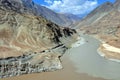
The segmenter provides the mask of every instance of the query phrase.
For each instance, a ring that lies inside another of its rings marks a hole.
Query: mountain
[[[72,20],[70,21],[74,23],[77,21],[80,21],[81,18],[75,15],[67,13],[59,13],[61,17],[67,17],[68,20]]]
[[[106,15],[111,11],[114,9],[113,6],[113,4],[109,2],[105,2],[105,3],[99,6],[95,9],[82,20],[81,20],[77,26],[77,27],[89,25],[93,23],[94,23],[99,20]]]
[[[67,22],[66,25],[66,27],[75,27],[73,25],[77,22],[79,22],[82,18],[79,17],[75,15],[67,13],[58,13],[61,19],[65,22]],[[64,25],[63,24],[63,26],[64,26]]]
[[[120,10],[120,0],[116,0],[116,2],[114,4],[115,9],[116,9]]]
[[[106,11],[106,7],[103,5],[102,5],[97,8],[102,7],[104,8],[99,9],[98,12],[100,12],[103,14],[105,13],[103,11],[103,13],[101,11],[102,11],[101,9],[105,10],[105,11],[107,14],[101,17],[102,16],[98,16],[96,22],[95,20],[93,24],[93,22],[89,24],[84,24],[84,26],[79,26],[78,24],[78,27],[81,33],[82,32],[86,34],[92,35],[96,38],[100,40],[101,42],[100,48],[97,50],[101,52],[105,55],[104,57],[112,59],[119,59],[120,61],[120,12],[119,7],[120,7],[119,3],[120,5],[120,0],[118,0],[113,4],[108,4],[113,6],[111,6],[111,8],[109,7],[108,6]],[[89,20],[92,18],[90,17],[85,20]],[[90,13],[94,15],[97,15],[92,13]],[[93,12],[97,10],[95,8],[95,10]],[[88,15],[89,17],[90,15],[90,14]]]
[[[22,0],[0,0],[0,78],[4,78],[7,77],[20,75],[24,74],[42,72],[49,71],[53,71],[59,69],[63,68],[62,67],[61,63],[60,58],[70,46],[73,42],[75,42],[77,38],[77,34],[75,30],[74,29],[66,28],[59,26],[50,21],[47,20],[41,16],[38,16],[36,12],[38,11],[36,10],[33,11],[33,8],[30,3],[24,4]],[[28,1],[32,2],[30,0]]]
[[[66,14],[68,15],[64,14],[60,14],[53,11],[45,7],[34,3],[34,2],[27,0],[22,0],[23,3],[25,7],[26,7],[33,12],[34,12],[34,14],[39,16],[39,15],[47,19],[48,20],[49,20],[61,26],[63,26],[68,27],[76,21],[80,20],[82,18],[79,18],[79,17],[72,14],[70,15]],[[73,16],[75,17],[70,17]]]
[[[115,10],[111,12],[105,16],[95,23],[91,25],[87,26],[83,28],[80,29],[83,31],[85,31],[86,34],[89,34],[94,36],[102,42],[101,46],[100,46],[99,50],[104,53],[106,58],[115,59],[119,59],[120,61],[120,51],[119,53],[120,47],[120,22],[119,24],[120,20],[120,12],[116,10]],[[104,46],[107,44],[109,46]]]

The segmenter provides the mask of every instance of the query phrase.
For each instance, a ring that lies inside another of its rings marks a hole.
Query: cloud
[[[44,0],[45,3],[51,4],[54,3],[50,0]]]
[[[45,0],[46,2],[50,2],[49,5],[43,5],[51,9],[61,13],[70,13],[78,15],[79,14],[84,14],[88,13],[95,8],[98,4],[97,0],[71,0],[73,1],[69,0],[53,0],[55,1],[51,0]]]

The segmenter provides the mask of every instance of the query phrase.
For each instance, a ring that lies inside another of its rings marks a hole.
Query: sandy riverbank
[[[115,47],[110,45],[106,43],[102,43],[98,49],[97,52],[98,50],[99,55],[113,61],[120,62],[120,48]]]
[[[120,48],[115,47],[105,43],[102,44],[102,45],[105,49],[106,50],[113,52],[119,53],[120,55]]]
[[[103,40],[98,37],[100,36],[94,35],[95,36],[91,35],[89,36],[93,37],[101,42],[101,44],[97,50],[98,54],[103,57],[108,59],[109,60],[117,62],[120,62],[120,48],[114,46],[107,43]]]

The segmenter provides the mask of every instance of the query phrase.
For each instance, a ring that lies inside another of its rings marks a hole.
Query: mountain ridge
[[[82,19],[77,16],[75,16],[76,18],[73,17],[69,18],[71,16],[66,16],[66,14],[62,13],[64,14],[57,13],[44,6],[42,6],[39,4],[37,4],[32,1],[28,4],[31,4],[34,12],[35,8],[37,12],[36,16],[37,15],[40,15],[53,22],[61,26],[63,26],[68,27],[72,25],[70,24],[74,24],[75,21],[80,21],[78,20]],[[26,4],[28,2],[24,2],[26,6]],[[74,16],[75,15],[71,14],[72,15]],[[34,7],[33,5],[34,3]],[[23,1],[24,1],[25,0],[23,0]],[[29,7],[28,6],[28,8],[29,8]],[[74,20],[74,21],[73,22],[73,20]]]
[[[85,26],[93,23],[98,20],[99,20],[106,15],[111,11],[114,9],[113,6],[114,5],[110,2],[106,2],[96,8],[83,19],[81,20],[79,24],[78,24],[76,28],[82,26],[84,26],[85,24]]]

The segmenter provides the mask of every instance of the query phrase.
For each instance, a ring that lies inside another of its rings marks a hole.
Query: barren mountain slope
[[[73,25],[75,21],[79,21],[81,19],[77,16],[73,15],[73,14],[65,16],[67,15],[65,14],[63,14],[57,13],[43,6],[39,5],[35,3],[31,0],[19,0],[23,2],[22,3],[25,5],[23,6],[30,10],[35,14],[33,15],[39,15],[47,19],[48,20],[49,20],[61,26],[69,27],[72,23]],[[76,17],[71,17],[71,15],[74,16]],[[69,18],[70,17],[72,18]]]
[[[69,46],[70,48],[70,44],[76,40],[77,36],[76,31],[72,29],[60,27],[57,25],[51,22],[40,16],[35,16],[34,13],[25,7],[24,7],[22,2],[17,0],[0,0],[0,76],[1,78],[6,77],[14,76],[18,75],[31,73],[36,72],[52,71],[55,70],[63,68],[59,59],[64,53]]]
[[[115,4],[114,2],[114,7],[119,10],[120,10],[120,0],[116,0]]]
[[[76,28],[78,28],[88,25],[93,24],[97,21],[98,21],[103,17],[113,10],[114,8],[113,9],[113,4],[109,2],[107,2],[99,6],[95,9],[82,20],[77,24]]]

